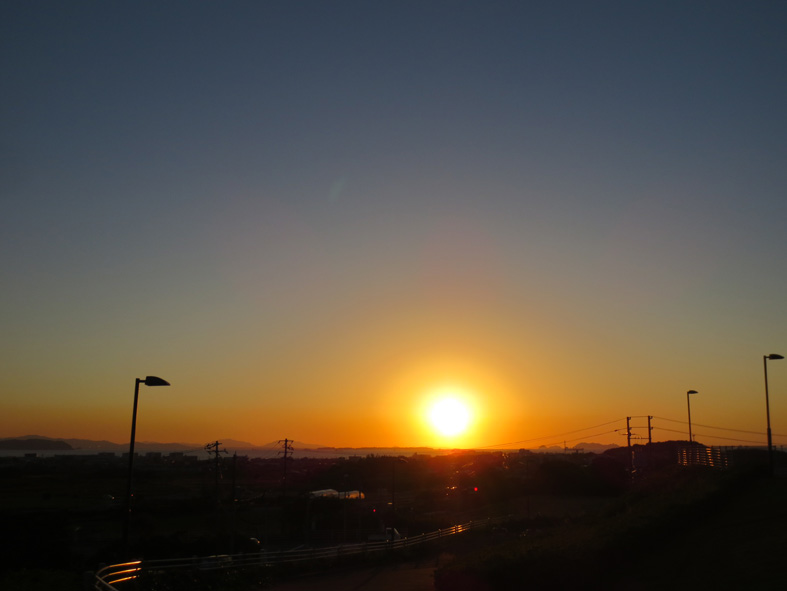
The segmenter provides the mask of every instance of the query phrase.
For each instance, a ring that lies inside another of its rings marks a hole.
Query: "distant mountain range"
[[[0,438],[0,449],[11,450],[92,450],[98,452],[121,452],[128,451],[129,443],[116,443],[104,440],[97,440],[66,438],[54,438],[38,435],[27,435],[13,438]],[[135,441],[135,451],[142,452],[163,451],[198,451],[205,448],[205,444],[172,442],[168,443]],[[230,439],[219,440],[224,448],[242,449],[257,448],[251,443]]]
[[[123,453],[128,450],[128,443],[116,443],[104,440],[97,441],[85,439],[53,438],[37,435],[28,435],[14,438],[0,438],[0,450],[28,451],[65,451],[74,450]],[[358,448],[344,447],[340,448],[296,441],[290,442],[296,457],[299,451],[308,452],[312,455],[338,456],[377,455],[401,455],[446,453],[452,450],[438,450],[426,447],[366,447]],[[155,452],[197,452],[205,449],[205,444],[172,442],[168,443],[136,441],[134,450],[140,453]],[[278,440],[260,447],[248,442],[231,439],[219,439],[221,446],[229,451],[250,452],[264,452],[275,453],[283,447]],[[600,453],[608,449],[619,447],[615,444],[601,444],[587,442],[567,448],[559,446],[542,447],[530,451],[537,452],[556,453],[567,451]]]
[[[45,438],[40,438],[35,436],[31,436],[27,438],[0,439],[0,450],[19,450],[42,451],[62,451],[73,450],[72,446],[66,442],[61,440],[53,440]]]

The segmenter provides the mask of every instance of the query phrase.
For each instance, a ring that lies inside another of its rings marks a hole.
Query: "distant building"
[[[312,491],[308,494],[312,498],[327,498],[350,499],[365,499],[365,496],[363,492],[356,490],[339,492],[334,489],[321,489],[323,490]]]
[[[323,490],[312,491],[308,494],[312,498],[339,498],[339,492],[333,489],[321,489]]]

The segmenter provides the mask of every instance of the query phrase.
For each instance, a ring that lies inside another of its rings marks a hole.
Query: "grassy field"
[[[541,590],[578,589],[630,590],[777,589],[784,583],[782,562],[787,552],[787,480],[754,474],[734,474],[677,468],[641,482],[603,513],[569,521],[557,527],[534,531],[525,520],[501,539],[494,540],[495,532],[488,532],[460,554],[458,559],[438,569],[436,576],[437,590],[476,591],[525,588]]]

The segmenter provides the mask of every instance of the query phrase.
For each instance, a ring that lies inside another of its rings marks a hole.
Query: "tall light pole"
[[[689,436],[690,445],[693,441],[691,423],[690,397],[690,395],[699,393],[695,390],[689,390],[687,393],[688,418]]]
[[[150,386],[170,386],[169,382],[161,378],[154,376],[148,376],[144,379],[135,378],[135,387],[130,441],[129,454],[129,459],[126,498],[126,509],[124,518],[123,539],[123,548],[126,553],[128,549],[129,527],[131,510],[132,492],[132,484],[134,453],[136,421],[138,403],[139,387],[140,383]]]
[[[768,458],[769,458],[769,471],[772,476],[774,473],[774,465],[772,443],[772,438],[770,420],[768,383],[767,364],[767,360],[780,360],[785,358],[781,355],[777,354],[771,354],[763,356],[765,384],[766,406],[767,430]]]

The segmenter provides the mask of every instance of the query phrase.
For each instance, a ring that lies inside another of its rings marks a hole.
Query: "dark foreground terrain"
[[[682,469],[680,473],[664,473],[655,478],[659,482],[644,482],[603,512],[539,528],[528,527],[528,520],[514,520],[506,527],[474,532],[445,541],[420,557],[406,556],[386,564],[365,565],[318,574],[307,575],[272,584],[272,591],[343,590],[422,590],[455,591],[604,589],[609,590],[761,590],[782,589],[785,582],[784,560],[787,555],[787,478],[748,473],[724,474]]]
[[[723,474],[681,469],[679,473],[667,472],[654,476],[655,482],[643,482],[606,513],[563,524],[550,531],[525,531],[520,539],[495,542],[493,531],[478,540],[478,550],[469,550],[436,571],[436,589],[441,590],[544,589],[599,589],[614,590],[781,589],[785,581],[784,561],[787,551],[787,479],[748,473]]]
[[[156,457],[139,463],[135,484],[137,495],[128,550],[120,541],[126,468],[120,458],[16,460],[1,465],[0,531],[6,548],[0,557],[0,590],[85,589],[98,565],[121,562],[126,555],[146,559],[187,557],[356,543],[385,527],[396,526],[406,537],[485,517],[506,516],[504,523],[387,553],[343,559],[341,563],[223,572],[177,580],[147,579],[125,587],[134,591],[297,591],[303,589],[406,589],[410,590],[581,589],[781,589],[782,561],[787,552],[787,480],[780,471],[771,478],[760,462],[740,462],[724,470],[665,461],[628,476],[625,458],[608,455],[545,457],[522,455],[458,453],[450,457],[372,457],[290,463],[287,482],[282,482],[281,462],[227,462],[218,474],[216,463],[169,464]],[[317,498],[312,492],[327,488],[368,491],[362,499]]]

